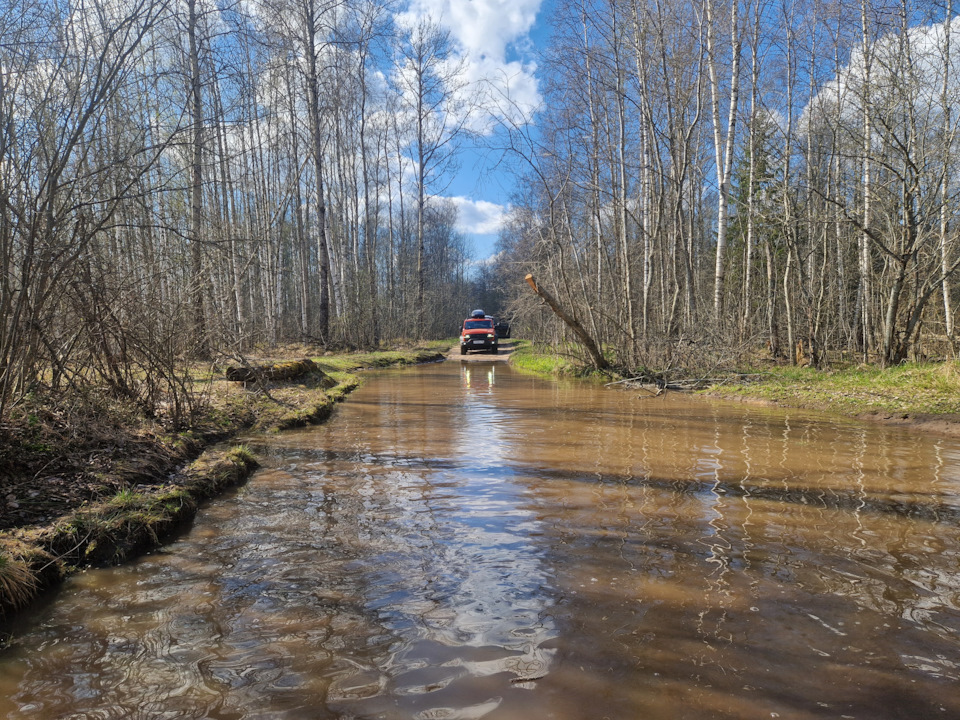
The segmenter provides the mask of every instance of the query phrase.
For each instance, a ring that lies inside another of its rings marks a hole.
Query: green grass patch
[[[787,367],[767,370],[757,376],[760,381],[747,383],[730,383],[710,388],[708,393],[720,396],[761,399],[784,405],[832,410],[846,414],[882,413],[912,415],[932,415],[960,414],[960,363],[950,362],[939,364],[906,364],[884,369],[869,367],[833,370]]]
[[[257,462],[257,461],[255,456],[248,446],[242,444],[237,446],[236,446],[229,451],[227,457],[233,461],[240,464],[252,464]]]
[[[516,369],[541,375],[550,376],[574,372],[575,366],[572,362],[570,357],[561,354],[546,346],[535,345],[528,340],[518,340],[510,359],[510,364]]]
[[[608,381],[612,376],[608,373],[599,372],[583,360],[578,352],[578,347],[572,344],[558,347],[532,343],[528,340],[515,340],[515,349],[510,358],[510,365],[519,370],[539,375],[555,377],[564,376]]]

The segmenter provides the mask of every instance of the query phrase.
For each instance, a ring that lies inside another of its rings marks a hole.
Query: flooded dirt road
[[[716,718],[960,718],[960,442],[798,413],[719,403],[672,394],[642,401],[629,392],[536,380],[498,364],[449,362],[371,376],[325,426],[282,434],[256,443],[266,467],[234,495],[210,505],[182,538],[131,566],[76,575],[52,601],[17,621],[13,645],[0,654],[0,718],[327,718],[557,720]]]

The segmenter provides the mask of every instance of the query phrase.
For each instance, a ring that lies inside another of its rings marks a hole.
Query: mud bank
[[[243,447],[226,447],[228,440],[241,432],[273,432],[327,421],[336,405],[362,382],[356,372],[364,369],[439,361],[445,356],[436,350],[415,349],[401,352],[344,355],[320,358],[318,371],[290,382],[241,384],[221,381],[212,415],[217,423],[175,436],[142,435],[140,442],[114,442],[99,451],[113,454],[111,473],[92,473],[83,480],[31,474],[3,480],[2,509],[6,511],[0,535],[0,647],[4,641],[3,626],[41,594],[55,589],[63,580],[86,567],[119,564],[155,549],[190,525],[203,503],[246,481],[258,465],[256,459]],[[71,483],[84,489],[64,497],[50,510],[52,517],[20,510],[21,504],[40,503],[53,492],[62,493]]]

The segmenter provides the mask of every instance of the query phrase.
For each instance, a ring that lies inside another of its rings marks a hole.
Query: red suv
[[[474,313],[471,317],[464,320],[460,338],[460,354],[466,354],[471,350],[483,350],[494,354],[498,354],[498,340],[493,319],[483,315],[481,310]]]

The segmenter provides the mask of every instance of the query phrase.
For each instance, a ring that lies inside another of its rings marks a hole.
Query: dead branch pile
[[[634,390],[641,390],[654,396],[658,396],[667,391],[690,391],[701,390],[713,386],[721,386],[732,382],[743,383],[756,382],[765,374],[761,373],[734,373],[729,375],[720,377],[683,378],[668,380],[660,375],[645,375],[624,379],[606,384],[605,387],[619,386],[625,389]]]

